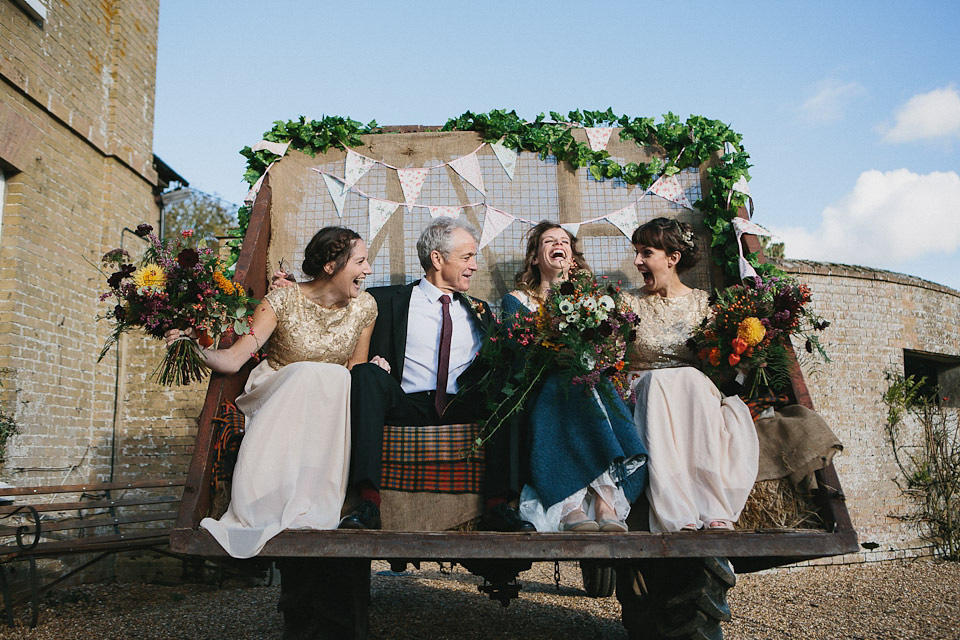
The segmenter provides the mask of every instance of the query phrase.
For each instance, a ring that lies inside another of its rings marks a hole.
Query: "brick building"
[[[155,0],[85,0],[52,3],[33,0],[0,0],[0,355],[2,407],[19,422],[21,433],[7,442],[7,457],[0,479],[18,486],[135,479],[142,476],[182,478],[190,455],[195,422],[184,410],[196,406],[199,390],[173,391],[158,388],[148,380],[162,353],[160,343],[131,334],[100,363],[95,362],[110,328],[95,317],[106,309],[97,299],[105,284],[96,268],[103,253],[119,246],[136,255],[145,243],[129,231],[143,221],[160,227],[160,194],[171,180],[183,181],[152,154],[159,1]]]
[[[889,384],[884,373],[919,374],[934,378],[948,397],[947,406],[954,412],[960,405],[960,291],[903,274],[861,267],[787,259],[780,266],[810,286],[813,293],[811,307],[832,323],[822,337],[832,363],[803,367],[816,409],[834,429],[846,448],[834,460],[847,500],[847,506],[862,543],[879,545],[854,556],[842,556],[828,561],[836,563],[869,561],[930,554],[930,545],[919,539],[915,527],[890,516],[907,512],[910,505],[893,480],[899,475],[885,431],[886,408],[881,399]]]

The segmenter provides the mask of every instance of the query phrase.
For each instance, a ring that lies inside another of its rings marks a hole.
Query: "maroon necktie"
[[[442,307],[441,339],[438,358],[437,381],[435,400],[435,405],[438,415],[442,415],[447,405],[447,387],[452,331],[452,321],[449,308],[451,297],[445,294],[439,297]]]

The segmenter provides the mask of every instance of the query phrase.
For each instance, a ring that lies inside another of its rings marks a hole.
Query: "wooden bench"
[[[14,626],[13,608],[27,599],[14,601],[6,575],[9,564],[22,559],[29,563],[30,591],[29,599],[32,604],[31,628],[37,624],[40,593],[49,589],[84,569],[115,553],[147,549],[170,555],[177,555],[160,549],[168,545],[170,533],[180,505],[183,481],[143,480],[132,482],[90,483],[74,485],[23,487],[0,489],[0,544],[0,583],[8,625]],[[99,554],[40,588],[36,563],[37,558],[56,558],[81,554]]]

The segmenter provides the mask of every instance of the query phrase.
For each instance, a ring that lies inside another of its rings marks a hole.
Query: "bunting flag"
[[[378,234],[385,224],[400,205],[400,203],[373,198],[369,198],[368,208],[370,229],[369,231],[368,242],[372,241]]]
[[[515,220],[514,216],[495,208],[487,206],[484,220],[479,249],[483,249],[488,244],[507,228]]]
[[[724,142],[724,155],[728,155],[733,153],[736,151],[735,147],[731,142],[727,141],[728,142]]]
[[[686,196],[676,176],[672,175],[670,176],[662,176],[652,185],[648,191],[663,198],[676,203],[685,208],[689,209],[693,208]]]
[[[562,228],[574,237],[577,237],[581,223],[561,223],[560,226]]]
[[[255,152],[261,150],[265,150],[281,157],[284,156],[291,143],[291,141],[284,143],[276,142],[272,142],[265,140],[261,140],[250,149]]]
[[[744,194],[750,197],[750,190],[745,176],[741,175],[737,182],[733,184],[732,188],[733,190]]]
[[[275,163],[274,161],[267,166],[262,175],[258,179],[253,186],[249,189],[247,194],[244,198],[244,205],[252,205],[255,200],[258,193],[267,174]]]
[[[595,152],[605,150],[611,136],[613,128],[609,127],[593,127],[584,129],[587,137],[590,148]]]
[[[741,241],[741,236],[745,233],[761,236],[772,236],[771,232],[763,227],[751,221],[738,217],[731,218],[731,223],[735,230],[739,255],[739,267],[741,280],[750,277],[759,277],[754,268],[745,258]]]
[[[357,153],[347,148],[347,154],[345,163],[344,184],[344,189],[348,190],[364,175],[365,175],[376,162],[375,160]]]
[[[416,201],[419,195],[430,168],[409,168],[403,169],[397,168],[397,172],[408,210]]]
[[[634,231],[639,225],[636,202],[607,216],[606,219],[620,230],[628,239],[632,239],[632,235]]]
[[[462,207],[456,206],[428,206],[432,218],[443,216],[454,218],[458,218],[462,210]]]
[[[448,163],[459,175],[478,191],[485,195],[485,189],[478,159],[475,151],[470,154],[453,160]]]
[[[514,149],[504,146],[500,140],[494,143],[489,143],[509,179],[512,181],[518,158],[518,152]]]
[[[342,211],[345,201],[346,196],[348,191],[340,180],[334,176],[325,173],[321,173],[331,198],[335,206],[338,217],[342,217]]]

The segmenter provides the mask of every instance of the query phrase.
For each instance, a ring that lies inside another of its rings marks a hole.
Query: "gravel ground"
[[[960,638],[960,564],[922,559],[742,575],[728,597],[735,618],[724,626],[725,639],[852,638]],[[540,563],[519,576],[524,588],[519,599],[505,609],[476,591],[481,580],[458,567],[451,573],[441,573],[435,563],[394,575],[385,563],[376,562],[372,581],[371,638],[487,639],[492,638],[523,638],[532,640],[562,638],[625,640],[627,636],[619,621],[620,607],[615,597],[594,599],[584,595],[577,563],[562,563],[560,591],[553,582],[553,563]],[[279,587],[216,588],[202,585],[169,586],[116,584],[84,586],[52,592],[43,601],[39,625],[34,631],[23,626],[27,608],[18,609],[18,628],[0,627],[0,640],[13,639],[101,640],[106,639],[280,639],[281,619],[275,608]]]

